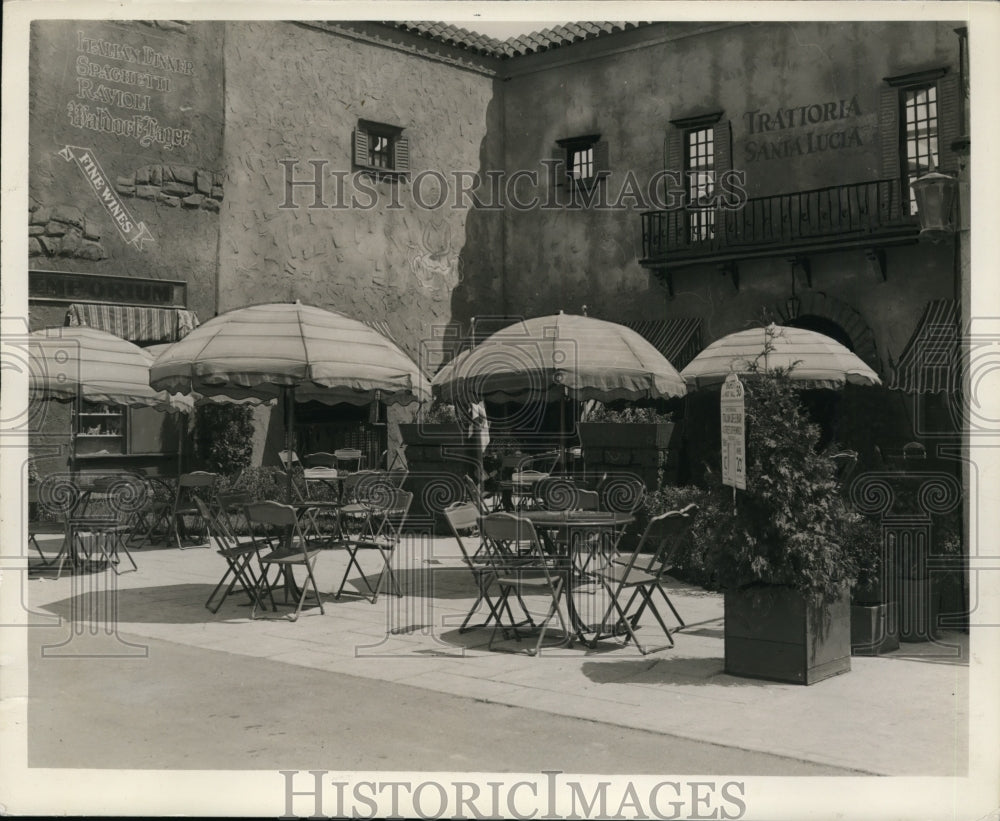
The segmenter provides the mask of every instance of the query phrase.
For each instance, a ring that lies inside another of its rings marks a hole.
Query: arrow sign
[[[135,220],[128,211],[114,187],[90,149],[67,145],[56,153],[68,162],[75,162],[92,189],[126,242],[135,246],[139,251],[143,251],[143,243],[147,241],[155,241],[144,222]]]

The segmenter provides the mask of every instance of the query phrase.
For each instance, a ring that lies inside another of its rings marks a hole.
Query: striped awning
[[[928,303],[910,339],[899,358],[887,387],[910,393],[958,392],[960,379],[959,314],[956,300],[934,300]]]
[[[663,320],[639,320],[621,323],[643,336],[679,371],[687,366],[702,349],[701,330],[701,318],[674,318]]]
[[[67,312],[65,325],[70,326],[86,326],[107,332],[136,344],[171,343],[181,339],[200,324],[195,312],[183,309],[80,303],[70,305]]]

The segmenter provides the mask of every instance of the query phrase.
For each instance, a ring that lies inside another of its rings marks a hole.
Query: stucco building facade
[[[967,98],[960,22],[574,24],[504,43],[439,24],[249,22],[131,23],[36,21],[32,30],[30,278],[32,327],[102,320],[93,305],[126,306],[159,313],[144,343],[168,342],[192,323],[247,304],[297,299],[368,322],[386,332],[431,375],[477,318],[572,312],[639,325],[669,353],[688,357],[714,339],[767,318],[826,332],[844,342],[879,373],[886,387],[844,394],[838,435],[867,454],[918,438],[914,412],[944,435],[952,423],[946,391],[918,401],[921,377],[902,379],[909,341],[936,305],[955,321],[965,292],[959,239],[920,243],[907,181],[931,169],[964,174]],[[262,414],[255,458],[272,460],[277,431]],[[383,444],[395,444],[395,424],[410,419],[413,408],[391,413]],[[303,417],[318,432],[337,410]]]

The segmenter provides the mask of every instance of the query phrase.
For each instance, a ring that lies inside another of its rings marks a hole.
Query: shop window
[[[715,236],[718,205],[716,201],[716,183],[720,175],[732,169],[732,142],[730,121],[723,119],[722,111],[671,120],[665,142],[665,164],[669,175],[667,179],[667,202],[673,202],[673,209],[682,209],[677,218],[669,221],[670,243],[689,244],[711,240]]]
[[[354,135],[354,165],[359,168],[372,171],[377,175],[392,178],[403,177],[409,170],[409,141],[403,134],[403,127],[373,122],[359,119]]]
[[[902,212],[913,216],[916,212],[916,201],[910,185],[914,180],[932,171],[954,174],[957,170],[957,158],[953,144],[959,137],[961,124],[960,75],[940,69],[885,79],[880,109],[883,179],[899,179],[901,193],[899,198]]]
[[[608,143],[600,140],[600,135],[587,135],[557,141],[558,148],[555,156],[556,162],[556,184],[578,187],[590,187],[609,173]]]
[[[76,451],[77,455],[119,455],[127,453],[127,409],[121,406],[83,401],[78,415]]]

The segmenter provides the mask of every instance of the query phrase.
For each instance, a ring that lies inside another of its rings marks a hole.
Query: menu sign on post
[[[721,391],[721,437],[722,483],[746,491],[745,424],[744,389],[738,377],[734,372],[727,376]]]

